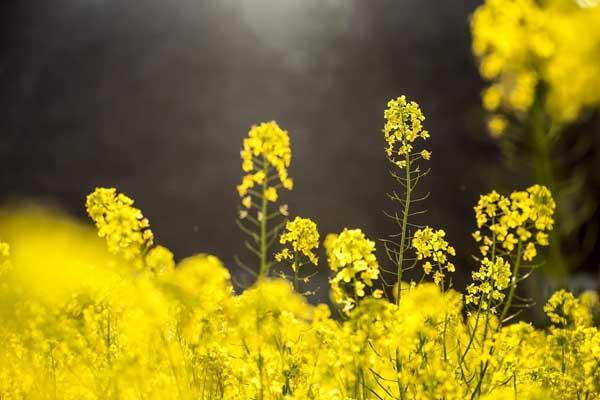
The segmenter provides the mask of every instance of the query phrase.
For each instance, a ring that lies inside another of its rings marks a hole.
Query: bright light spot
[[[318,56],[321,51],[331,46],[333,40],[348,29],[348,21],[354,2],[347,0],[240,0],[243,17],[259,39],[264,45],[284,51],[287,57],[293,62],[309,62],[313,58]]]
[[[576,0],[577,3],[580,7],[585,8],[592,8],[597,6],[600,2],[600,0]]]

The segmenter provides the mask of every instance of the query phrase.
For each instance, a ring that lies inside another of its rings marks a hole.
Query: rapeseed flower
[[[374,281],[379,278],[379,266],[375,254],[375,242],[368,239],[360,229],[344,229],[339,235],[327,237],[328,258],[329,267],[335,274],[330,280],[333,301],[342,306],[342,311],[346,313],[352,309],[360,299],[366,296],[366,289],[373,286]],[[375,297],[381,297],[381,291],[375,291]]]
[[[122,193],[117,193],[115,188],[98,188],[86,198],[86,209],[89,216],[95,223],[98,230],[98,235],[106,240],[110,253],[122,255],[127,260],[132,260],[143,255],[153,243],[155,237],[149,227],[149,222],[138,208],[133,207],[134,201]]]
[[[481,245],[478,269],[472,273],[472,282],[463,294],[442,284],[446,273],[455,270],[449,258],[457,252],[446,240],[445,232],[428,227],[406,230],[403,245],[385,251],[410,250],[412,256],[399,266],[421,266],[425,275],[433,275],[434,282],[404,282],[396,275],[398,298],[385,299],[393,284],[383,287],[387,273],[378,263],[375,244],[359,229],[347,229],[325,237],[324,245],[332,275],[330,280],[332,301],[341,308],[342,318],[334,318],[328,304],[310,305],[287,280],[270,278],[266,273],[239,294],[234,291],[230,272],[217,257],[201,252],[175,263],[175,256],[164,246],[155,246],[148,222],[130,198],[112,189],[96,189],[85,204],[97,230],[52,212],[35,209],[0,212],[0,399],[230,399],[234,400],[463,399],[596,399],[600,397],[600,332],[597,325],[600,305],[596,292],[585,292],[577,296],[562,289],[551,296],[544,308],[552,326],[542,329],[525,322],[510,322],[517,284],[527,277],[519,268],[533,268],[526,263],[538,257],[537,247],[548,245],[554,222],[555,203],[549,190],[537,185],[508,195],[492,192],[481,197],[475,208],[477,230],[472,236]],[[298,217],[284,223],[282,236],[275,229],[248,233],[284,245],[275,258],[291,262],[294,273],[306,262],[317,264],[317,250],[320,238],[315,221]],[[242,209],[247,223],[266,222],[289,211],[284,205],[270,212],[256,211],[254,185],[263,185],[261,203],[273,202],[264,195],[280,176],[252,170],[244,180],[250,183],[242,189]],[[248,151],[273,151],[277,160],[285,159],[285,150],[253,140]],[[403,121],[413,133],[421,130],[411,119]],[[284,140],[272,125],[269,134]],[[414,106],[398,105],[416,114]],[[243,166],[253,170],[255,159]]]

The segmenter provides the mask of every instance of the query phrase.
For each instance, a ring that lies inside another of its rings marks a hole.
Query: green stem
[[[479,308],[477,312],[475,323],[472,331],[469,337],[469,340],[465,349],[459,361],[459,365],[463,363],[471,347],[478,329],[480,317],[481,306],[481,302],[480,300]],[[467,323],[468,325],[468,320]]]
[[[404,209],[402,221],[400,243],[398,251],[397,278],[397,287],[396,306],[399,306],[401,295],[401,283],[403,270],[404,254],[409,210],[411,198],[411,186],[410,163],[410,157],[407,151],[405,157],[406,167],[405,165],[406,176],[406,191]],[[404,139],[404,145],[406,145],[406,139]]]
[[[534,138],[533,142],[534,146],[533,165],[534,163],[534,173],[537,183],[543,184],[553,188],[554,184],[554,172],[552,166],[552,132],[551,127],[547,127],[547,123],[542,106],[538,105],[533,108],[531,116],[531,127]]]
[[[548,122],[542,102],[537,102],[533,107],[530,116],[531,129],[533,137],[533,153],[532,157],[533,171],[533,177],[536,183],[542,184],[548,187],[553,193],[557,193],[558,187],[555,175],[555,161],[553,158],[553,143],[554,139],[558,134],[560,128]],[[550,245],[549,250],[551,262],[547,263],[547,272],[549,272],[559,279],[560,283],[565,279],[568,272],[568,265],[561,251],[561,240],[559,232],[557,231],[550,234]]]
[[[299,292],[298,289],[298,273],[299,271],[298,258],[297,254],[295,255],[293,266],[294,266],[293,271],[293,287],[294,291]]]
[[[263,157],[263,166],[264,177],[262,191],[262,199],[260,225],[260,269],[259,276],[263,277],[268,275],[267,254],[267,206],[268,201],[266,197],[266,193],[268,186],[268,167],[267,160]]]
[[[396,380],[401,400],[405,400],[404,390],[403,389],[402,384],[400,380],[400,374],[402,366],[400,362],[400,356],[399,349],[397,346],[396,350],[395,359],[395,364]]]
[[[518,275],[520,267],[521,262],[522,250],[522,244],[521,240],[519,240],[517,249],[517,253],[515,262],[515,266],[512,275],[512,280],[508,296],[504,307],[499,319],[499,323],[498,328],[502,325],[502,322],[506,316],[511,306],[512,302],[516,289],[519,276]]]
[[[470,398],[472,400],[479,396],[481,393],[481,388],[485,374],[489,365],[489,362],[486,362],[485,366],[481,369],[479,378],[475,389]]]

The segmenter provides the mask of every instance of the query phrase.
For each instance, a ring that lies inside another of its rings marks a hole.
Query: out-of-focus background
[[[344,227],[362,227],[369,237],[378,238],[393,232],[395,227],[381,212],[392,206],[384,194],[393,187],[383,149],[383,111],[389,99],[404,95],[419,102],[427,118],[425,124],[431,133],[432,171],[422,189],[432,193],[425,222],[446,229],[459,254],[456,265],[461,272],[471,268],[474,245],[469,235],[475,228],[472,208],[481,192],[520,189],[532,182],[505,169],[499,146],[487,133],[479,96],[483,86],[472,52],[468,18],[480,1],[398,0],[161,0],[58,0],[50,2],[10,0],[0,4],[0,197],[6,201],[25,198],[52,204],[84,219],[84,197],[97,186],[113,186],[133,197],[150,220],[159,242],[172,249],[178,259],[200,251],[215,254],[234,269],[233,255],[244,254],[242,238],[234,222],[240,198],[235,189],[242,175],[239,153],[242,140],[253,123],[275,120],[290,133],[293,149],[291,173],[296,188],[285,197],[292,213],[315,219],[322,234],[339,231]],[[592,252],[578,273],[597,274],[599,254]]]

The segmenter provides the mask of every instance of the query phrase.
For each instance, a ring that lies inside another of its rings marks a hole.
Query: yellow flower
[[[8,258],[10,254],[10,247],[7,243],[0,241],[0,257],[3,257]]]
[[[542,104],[548,115],[558,122],[570,122],[577,118],[583,109],[600,106],[600,80],[594,70],[600,59],[600,54],[597,50],[597,39],[600,35],[600,7],[579,7],[576,0],[551,0],[542,2],[533,0],[486,0],[473,14],[471,20],[472,48],[480,63],[480,74],[491,83],[482,96],[483,106],[490,111],[495,111],[502,105],[506,111],[519,115],[529,111],[536,97],[539,83],[543,82],[544,96]],[[490,123],[490,131],[498,136],[503,130],[503,123]]]
[[[274,169],[278,176],[282,186],[290,191],[293,186],[293,182],[288,176],[287,168],[289,167],[291,160],[291,151],[288,133],[280,128],[276,122],[273,121],[254,126],[250,130],[248,136],[244,141],[243,148],[240,153],[243,162],[242,167],[247,174],[244,178],[241,185],[242,189],[251,188],[255,184],[262,184],[269,169]],[[246,194],[242,190],[241,195]]]
[[[502,97],[502,91],[501,86],[497,85],[492,85],[484,91],[482,96],[483,104],[484,108],[489,111],[494,111],[498,109],[500,105]]]
[[[536,240],[539,245],[543,246],[547,246],[549,245],[548,234],[547,234],[543,232],[537,232],[536,235]]]
[[[333,302],[344,306],[344,312],[349,312],[356,304],[355,298],[365,297],[365,287],[373,287],[373,281],[379,278],[379,266],[375,254],[375,242],[368,240],[360,229],[345,229],[338,235],[328,235],[325,244],[328,255],[329,268],[336,274],[330,280]]]
[[[512,233],[510,233],[505,235],[502,245],[503,248],[510,252],[514,250],[515,246],[518,242],[518,241]]]
[[[149,222],[138,208],[133,207],[134,201],[122,193],[117,194],[116,189],[112,188],[98,188],[88,196],[86,202],[86,207],[88,214],[95,223],[98,230],[98,235],[106,239],[109,251],[124,256],[128,261],[140,256],[146,249],[152,246],[154,238],[153,234],[149,227]]]
[[[430,262],[428,261],[423,264],[423,269],[425,274],[428,275],[430,274],[432,270],[432,266]]]
[[[0,240],[0,278],[1,278],[3,274],[10,270],[12,266],[11,265],[9,258],[10,254],[10,246],[6,243]]]
[[[493,307],[499,304],[504,298],[504,294],[502,291],[508,287],[510,280],[512,274],[510,264],[501,257],[496,257],[495,261],[490,260],[486,256],[481,262],[480,270],[472,272],[472,278],[474,282],[467,286],[467,295],[465,298],[466,304],[472,304],[480,306],[482,310],[494,309]]]
[[[440,271],[439,270],[435,272],[433,278],[434,282],[436,285],[440,285],[444,277],[444,274]]]
[[[242,199],[242,205],[246,208],[250,208],[252,204],[252,200],[250,196],[247,196]]]
[[[534,185],[523,191],[515,191],[508,198],[495,192],[490,193],[481,197],[475,209],[477,224],[480,229],[472,235],[476,240],[485,242],[480,247],[482,255],[486,256],[496,240],[508,253],[512,253],[519,243],[524,251],[522,257],[524,261],[531,261],[536,257],[537,253],[533,239],[541,245],[548,245],[548,235],[544,232],[552,229],[554,221],[553,216],[556,205],[549,190],[545,186]],[[481,229],[485,229],[486,234],[482,234]]]
[[[287,259],[293,259],[293,257],[291,253],[290,252],[289,248],[283,248],[280,252],[275,255],[275,257],[276,261],[280,262]]]
[[[523,260],[526,261],[531,261],[534,259],[537,254],[536,248],[533,242],[529,242],[525,248],[524,252],[523,253]]]
[[[411,245],[415,252],[418,260],[427,260],[423,266],[424,274],[429,275],[434,267],[437,269],[434,275],[434,282],[437,284],[441,283],[445,275],[443,271],[446,270],[450,272],[454,272],[454,264],[450,263],[448,259],[449,255],[453,256],[456,254],[455,250],[444,238],[446,234],[443,230],[434,230],[430,227],[426,227],[416,231],[413,236]],[[430,261],[434,263],[433,265]]]
[[[277,190],[273,187],[268,187],[264,194],[266,199],[271,202],[276,202],[278,198]]]
[[[505,132],[508,122],[506,118],[499,114],[495,114],[488,119],[487,127],[489,132],[492,137],[498,137],[502,136]]]
[[[387,145],[386,149],[386,153],[389,159],[401,168],[407,167],[405,158],[409,156],[412,149],[412,143],[420,138],[424,140],[429,138],[429,132],[423,129],[422,122],[426,119],[418,105],[415,101],[408,102],[404,95],[394,100],[390,100],[384,113],[385,123],[383,131]],[[424,159],[428,159],[430,153],[420,153]]]
[[[544,307],[544,311],[552,323],[560,325],[567,325],[573,323],[575,319],[575,312],[578,306],[577,300],[573,295],[573,294],[564,290],[559,290],[552,295]]]
[[[175,267],[174,257],[170,250],[160,245],[156,246],[149,250],[145,257],[146,263],[148,270],[154,274],[159,276],[164,275],[173,271]]]
[[[453,273],[454,271],[455,273],[455,265],[453,263],[449,262],[448,264],[447,262],[447,269],[448,271]]]
[[[280,237],[280,244],[290,244],[290,248],[286,247],[275,256],[278,261],[285,259],[295,260],[298,256],[303,255],[314,265],[318,265],[318,259],[313,251],[319,247],[319,233],[317,229],[317,225],[311,220],[307,218],[296,217],[294,220],[286,223],[285,231]]]

